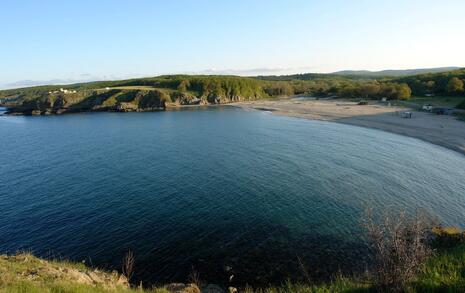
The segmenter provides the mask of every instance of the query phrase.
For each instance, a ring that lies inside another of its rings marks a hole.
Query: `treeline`
[[[460,69],[451,71],[436,73],[429,73],[395,78],[379,77],[379,78],[356,75],[318,74],[313,73],[279,76],[258,76],[259,79],[274,83],[271,87],[271,93],[302,94],[308,94],[318,96],[333,96],[351,98],[355,98],[376,99],[380,98],[397,99],[408,99],[411,95],[416,96],[433,95],[456,96],[465,96],[465,69]]]
[[[387,98],[392,100],[403,99],[408,99],[412,93],[410,87],[405,83],[399,83],[386,81],[368,80],[352,80],[340,78],[320,78],[312,80],[297,80],[285,81],[281,80],[272,82],[265,87],[265,92],[272,96],[282,95],[286,96],[295,95],[310,95],[320,97],[333,97],[350,98],[373,99]]]
[[[226,100],[231,100],[256,99],[268,96],[264,89],[262,81],[256,79],[250,78],[231,76],[200,76],[178,75],[172,76],[164,76],[152,78],[138,79],[120,82],[115,86],[147,86],[175,90],[181,92],[189,92],[196,95],[198,98],[205,99],[210,103],[214,103]]]
[[[408,84],[411,89],[413,94],[421,96],[426,94],[445,95],[452,96],[454,95],[465,96],[464,86],[465,78],[465,69],[456,70],[447,72],[431,74],[424,74],[400,78],[393,80],[396,82],[404,83]]]
[[[0,99],[5,103],[18,105],[32,101],[55,100],[58,95],[68,104],[78,103],[80,99],[87,99],[87,104],[95,100],[89,96],[95,96],[94,91],[104,90],[108,88],[134,87],[130,89],[159,91],[160,99],[169,103],[188,104],[216,104],[283,96],[302,95],[310,95],[320,97],[332,97],[366,99],[377,99],[386,98],[392,100],[407,99],[411,96],[435,95],[456,96],[465,96],[464,84],[465,80],[465,69],[460,69],[447,72],[423,74],[411,76],[392,78],[372,78],[331,74],[318,74],[314,73],[280,76],[239,77],[237,76],[175,75],[114,81],[93,82],[61,86],[42,86],[0,91]],[[72,95],[55,94],[60,88],[76,90],[77,94]]]

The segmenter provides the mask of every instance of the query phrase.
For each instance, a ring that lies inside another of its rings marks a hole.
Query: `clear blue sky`
[[[239,0],[177,0],[78,0],[2,0],[0,4],[0,87],[19,81],[66,81],[117,78],[175,73],[228,73],[244,75],[260,73],[327,72],[344,69],[368,69],[373,70],[449,66],[465,66],[465,0],[414,0],[382,1]]]

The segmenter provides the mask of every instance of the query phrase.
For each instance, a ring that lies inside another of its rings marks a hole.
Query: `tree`
[[[369,84],[364,84],[360,89],[360,93],[362,97],[367,99],[370,98],[376,98],[378,95],[381,89],[381,88],[378,84],[374,83],[367,83]]]
[[[434,82],[436,81],[431,80],[429,81],[427,81],[425,85],[426,88],[429,93],[433,93],[435,88],[436,83]]]
[[[446,86],[446,92],[451,94],[455,94],[460,93],[464,91],[464,85],[463,81],[456,77],[452,77],[448,82]]]
[[[415,79],[414,81],[409,83],[409,85],[412,91],[415,95],[424,95],[427,90],[426,85],[425,83],[421,82],[421,80]]]
[[[396,99],[396,91],[395,86],[394,84],[390,84],[386,83],[387,84],[382,84],[381,91],[381,95],[390,99]]]
[[[403,84],[396,85],[396,93],[395,95],[396,99],[400,99],[403,100],[410,98],[412,92],[410,88],[407,84],[403,83]]]
[[[294,90],[292,86],[287,82],[277,82],[268,87],[265,88],[265,92],[269,95],[274,96],[291,96],[294,94]]]

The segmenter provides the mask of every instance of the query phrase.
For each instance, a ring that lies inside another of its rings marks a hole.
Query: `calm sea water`
[[[234,284],[279,282],[288,278],[299,278],[298,256],[316,278],[339,271],[351,271],[365,254],[359,221],[365,205],[372,205],[379,209],[426,209],[446,224],[464,226],[465,204],[465,156],[418,140],[379,131],[345,125],[275,116],[262,112],[238,110],[229,106],[199,110],[147,113],[105,113],[39,117],[0,117],[0,253],[30,250],[41,256],[62,257],[112,269],[120,267],[121,258],[129,248],[136,254],[137,279],[147,282],[185,281],[193,266],[206,281],[223,282],[232,274]]]

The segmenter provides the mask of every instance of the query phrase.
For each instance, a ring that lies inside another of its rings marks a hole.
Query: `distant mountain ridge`
[[[394,70],[383,70],[379,71],[359,70],[346,70],[330,73],[335,75],[352,76],[380,77],[400,77],[414,75],[432,73],[438,73],[456,70],[460,69],[462,67],[440,67],[436,68],[424,68],[416,69]]]

